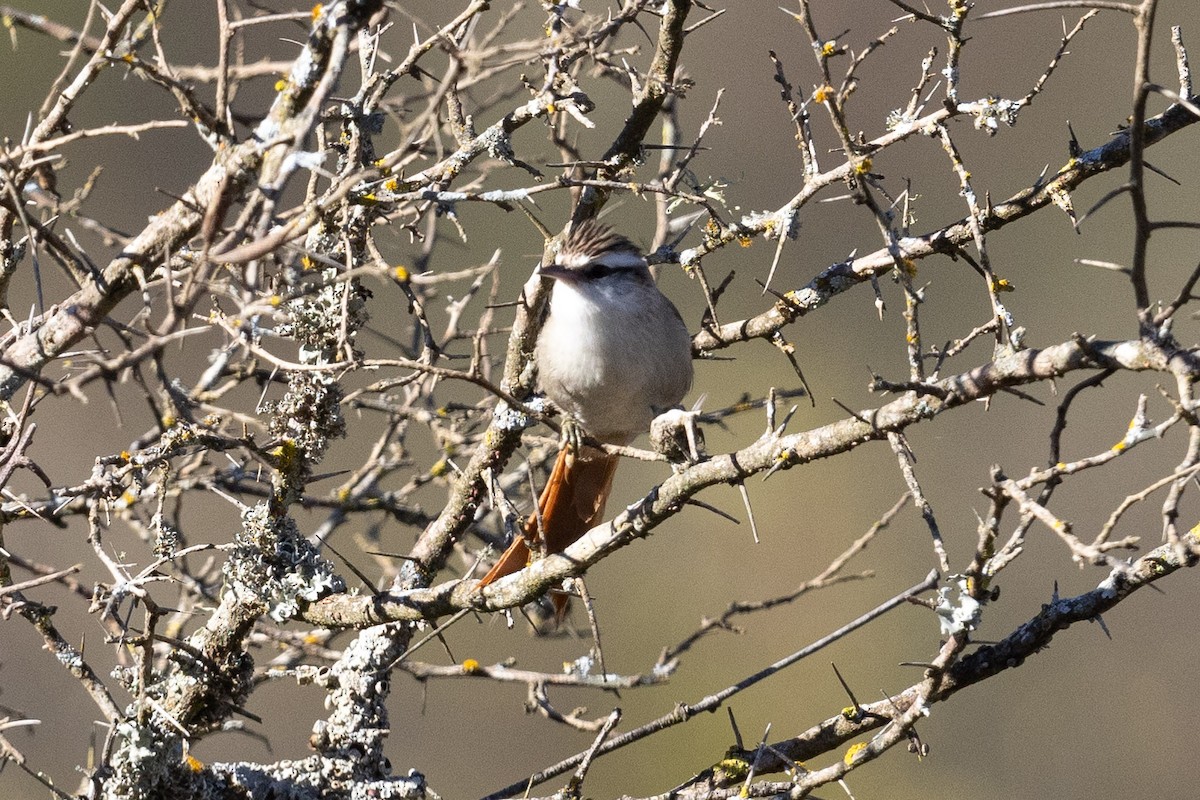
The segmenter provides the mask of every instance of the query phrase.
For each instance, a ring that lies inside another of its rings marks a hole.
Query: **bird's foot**
[[[680,409],[672,409],[656,417],[651,424],[650,441],[654,450],[666,456],[673,466],[686,466],[697,463],[705,459],[703,431],[697,425],[698,410],[686,411]]]
[[[580,422],[574,416],[564,413],[560,426],[560,447],[567,449],[570,453],[578,453],[582,446],[586,434]]]

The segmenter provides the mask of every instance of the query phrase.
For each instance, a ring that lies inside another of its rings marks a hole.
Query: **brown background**
[[[938,706],[918,730],[933,752],[923,762],[898,750],[848,778],[857,798],[1189,796],[1200,777],[1193,746],[1198,586],[1192,574],[1179,574],[1106,616],[1111,642],[1097,625],[1076,626],[1029,663]],[[874,443],[845,456],[749,484],[763,541],[754,546],[748,530],[694,508],[589,573],[589,588],[598,598],[609,668],[626,673],[648,670],[660,650],[736,599],[758,599],[787,591],[819,570],[889,507],[905,488],[889,447]],[[682,105],[688,140],[724,86],[720,120],[694,170],[728,183],[728,202],[744,211],[778,208],[799,189],[801,165],[766,52],[776,50],[800,91],[810,90],[818,75],[803,30],[771,2],[733,0],[724,19],[696,33],[682,60],[695,85]],[[523,713],[523,688],[476,681],[418,683],[396,675],[390,759],[398,770],[418,769],[444,798],[480,796],[586,747],[591,738]],[[744,622],[746,633],[713,635],[691,651],[669,685],[611,696],[565,692],[552,695],[562,709],[585,704],[596,717],[620,704],[626,729],[740,679],[826,633],[921,578],[934,563],[927,530],[911,508],[855,564],[877,575]],[[1116,201],[1074,233],[1064,214],[1052,208],[989,237],[993,267],[1018,288],[1003,298],[1035,347],[1061,342],[1075,330],[1106,337],[1135,336],[1132,295],[1121,275],[1075,264],[1075,258],[1127,261],[1132,247],[1128,205]],[[1085,149],[1101,144],[1129,113],[1135,35],[1129,19],[1111,12],[1091,22],[1034,106],[993,139],[956,122],[954,131],[978,189],[1005,198],[1067,160],[1067,119]],[[1006,397],[957,411],[909,432],[918,471],[958,568],[969,561],[992,463],[1017,476],[1045,463],[1054,399],[1043,385],[1034,391],[1049,409]],[[899,662],[928,660],[938,645],[938,628],[928,612],[905,607],[731,702],[746,738],[789,736],[847,705],[828,664],[833,660],[864,702],[912,684],[920,672]],[[890,310],[880,323],[866,286],[843,296],[788,330],[818,403],[799,407],[794,430],[844,417],[832,398],[859,409],[881,402],[865,389],[872,370],[896,379],[905,376],[901,294],[889,281],[881,282]],[[43,650],[31,626],[15,618],[0,629],[0,711],[43,720],[33,731],[8,734],[25,755],[70,790],[85,758],[94,710],[77,684]],[[107,167],[87,210],[118,228],[134,229],[188,185],[211,157],[194,133],[182,129],[90,143],[74,150],[60,181],[71,188],[98,162]],[[87,406],[66,399],[40,409],[34,456],[60,485],[86,480],[95,456],[119,451],[153,422],[139,389],[124,385],[112,403],[99,392]],[[585,790],[597,797],[662,791],[718,760],[733,738],[724,712],[699,719],[595,765]],[[962,68],[961,97],[1024,95],[1055,50],[1063,28],[1057,11],[973,24]],[[1034,527],[1025,556],[1001,577],[1001,600],[988,608],[980,639],[1000,639],[1058,592],[1067,595],[1093,588],[1104,572],[1077,569],[1055,537]],[[209,738],[194,751],[201,760],[302,758],[312,723],[322,715],[320,690],[281,683],[256,692],[251,704],[272,747],[237,732]],[[874,221],[844,200],[805,208],[799,239],[786,248],[774,286],[796,288],[833,262],[880,246]],[[1054,509],[1089,538],[1119,499],[1168,471],[1183,455],[1183,431],[1177,431],[1056,494]],[[888,111],[904,105],[928,47],[946,48],[930,27],[902,23],[900,33],[866,63],[850,109],[852,123],[874,137]],[[501,247],[505,279],[515,292],[541,252],[538,238],[521,216],[475,205],[459,210],[472,240],[461,245],[448,225],[435,265],[447,269],[480,263]],[[893,192],[912,178],[920,233],[965,213],[947,160],[934,140],[915,138],[875,161]],[[16,49],[0,47],[0,134],[17,140],[61,64],[60,45],[23,30]],[[1139,392],[1149,393],[1155,420],[1168,414],[1150,378],[1121,375],[1079,402],[1063,445],[1068,459],[1099,452],[1122,437]],[[513,655],[523,667],[551,670],[587,651],[587,639],[537,640],[495,618],[461,622],[447,635],[455,657],[490,663]],[[927,343],[955,338],[988,318],[984,287],[968,266],[944,258],[922,262],[918,281],[931,283],[922,315]],[[729,350],[736,360],[698,364],[696,392],[709,408],[796,383],[784,358],[764,343]],[[71,120],[78,126],[171,117],[174,103],[159,90],[114,69],[106,71]],[[1197,219],[1196,131],[1189,129],[1148,154],[1183,186],[1150,176],[1152,215]],[[757,240],[749,249],[727,248],[704,261],[709,276],[739,273],[720,308],[727,321],[766,307],[753,278],[765,279],[774,247]],[[164,48],[179,63],[215,63],[214,12],[208,3],[175,3],[164,18]],[[891,3],[815,2],[816,24],[857,50],[901,14]],[[90,564],[81,528],[23,524],[5,529],[6,546],[44,562]],[[1153,239],[1151,277],[1154,298],[1169,299],[1196,262],[1194,233],[1166,232]],[[1200,41],[1196,4],[1177,0],[1160,6],[1153,77],[1176,84],[1167,28],[1182,23],[1186,40]],[[35,597],[64,604],[57,621],[107,671],[101,630],[76,601],[44,588]],[[585,152],[599,153],[623,120],[627,102],[603,83],[592,82],[597,130],[579,134]],[[216,500],[191,511],[192,540],[229,541],[238,522],[234,508]],[[323,466],[331,470],[356,464],[380,420],[362,415]],[[652,234],[652,204],[626,196],[608,218],[644,244]],[[760,433],[764,419],[752,413],[707,436],[711,452],[742,446]],[[622,468],[613,507],[632,501],[662,476],[661,468],[632,464]],[[695,330],[702,306],[699,288],[670,268],[661,281]],[[195,378],[218,337],[199,337],[171,359],[185,383]],[[1160,495],[1131,513],[1126,531],[1158,544]],[[404,303],[395,287],[374,284],[373,325],[383,332]],[[558,161],[537,125],[517,137],[518,154],[534,162]],[[11,767],[0,775],[0,796],[36,796],[38,785]],[[39,2],[25,7],[77,26],[84,12],[75,2]],[[143,545],[117,525],[109,535],[110,548],[144,563]],[[1081,211],[1124,178],[1115,174],[1088,183],[1074,200]],[[299,29],[278,27],[263,42],[280,58],[292,53]],[[565,219],[566,196],[541,196],[538,213],[553,226]],[[717,487],[702,498],[743,517],[736,490]],[[431,2],[404,5],[432,24],[443,24],[452,11]],[[393,525],[383,529],[384,549],[404,550],[414,535]],[[381,235],[397,264],[415,256],[405,237]],[[243,112],[261,111],[270,82],[238,98]],[[13,293],[14,312],[34,302],[29,276]],[[524,173],[502,169],[491,186],[527,186]],[[837,144],[818,112],[813,123],[822,149]],[[531,6],[517,20],[532,35],[544,14]],[[1176,328],[1181,341],[1195,341],[1195,322],[1183,317]],[[46,274],[47,298],[62,296],[59,276]],[[435,510],[445,488],[433,486],[422,499]],[[368,355],[384,355],[385,343],[366,335]],[[322,517],[299,512],[302,529],[313,530]],[[446,654],[431,647],[421,657],[442,663]],[[87,580],[106,579],[89,565]]]

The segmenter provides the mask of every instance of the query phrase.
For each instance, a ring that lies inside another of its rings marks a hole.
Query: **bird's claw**
[[[673,466],[682,467],[697,463],[705,459],[703,431],[697,426],[698,411],[684,411],[680,409],[672,409],[658,416],[652,421],[650,437],[652,447],[658,452],[666,456]]]
[[[577,453],[583,445],[585,434],[581,424],[575,417],[565,414],[562,419],[561,425],[560,446],[567,449],[570,453]]]

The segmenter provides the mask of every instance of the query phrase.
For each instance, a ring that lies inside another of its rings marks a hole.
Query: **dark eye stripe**
[[[593,280],[609,276],[621,270],[621,267],[616,267],[601,263],[592,262],[580,270],[579,274],[586,279]]]

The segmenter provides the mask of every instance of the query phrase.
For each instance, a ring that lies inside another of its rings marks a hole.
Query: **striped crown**
[[[614,232],[611,227],[589,218],[573,228],[563,243],[556,258],[556,264],[569,269],[581,269],[591,264],[601,264],[616,268],[645,266],[646,261],[639,247],[627,238]]]

